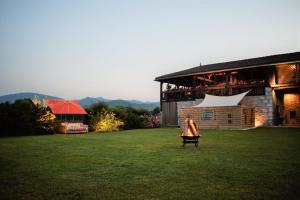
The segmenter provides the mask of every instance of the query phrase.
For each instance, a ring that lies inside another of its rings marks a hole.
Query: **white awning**
[[[226,106],[237,106],[240,102],[245,96],[249,91],[236,95],[230,96],[217,96],[206,94],[204,100],[199,104],[192,107],[209,107]]]

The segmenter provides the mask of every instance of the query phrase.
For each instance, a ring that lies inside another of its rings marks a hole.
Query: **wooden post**
[[[277,70],[276,66],[274,66],[273,71],[275,80],[275,84],[278,84],[278,77]]]
[[[229,83],[229,74],[227,71],[225,74],[225,95],[229,95],[229,87],[228,89]]]
[[[193,99],[196,99],[196,78],[197,77],[193,76],[193,82],[192,91]]]
[[[296,83],[299,83],[300,81],[300,64],[296,64]]]
[[[162,92],[163,86],[163,82],[160,82],[160,110],[162,113],[162,97],[163,93]]]

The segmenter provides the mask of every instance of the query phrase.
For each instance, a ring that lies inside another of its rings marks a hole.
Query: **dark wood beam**
[[[275,84],[278,84],[278,77],[277,68],[275,65],[273,69],[274,69],[273,73],[274,71]]]
[[[214,82],[214,81],[204,77],[201,77],[197,76],[196,79],[206,81],[211,83]]]

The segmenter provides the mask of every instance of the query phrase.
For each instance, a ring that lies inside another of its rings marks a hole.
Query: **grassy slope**
[[[181,139],[178,135],[178,129],[172,128],[137,130],[106,134],[68,135],[41,136],[10,138],[0,138],[0,194],[2,199],[201,199],[295,199],[299,196],[300,180],[300,129],[279,129],[264,128],[246,131],[227,131],[205,130],[202,137],[198,148],[194,148],[192,144],[188,145],[184,150],[181,146]]]

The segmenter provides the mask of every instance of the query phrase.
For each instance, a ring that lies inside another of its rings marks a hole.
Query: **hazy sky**
[[[222,1],[204,0],[191,1],[187,0],[139,0],[133,1],[121,0],[91,1],[87,0],[81,1],[71,0],[67,1],[19,0],[0,0],[0,95],[21,92],[36,92],[71,99],[76,99],[88,96],[97,97],[149,100],[159,100],[159,83],[152,80],[157,76],[196,66],[200,63],[204,64],[300,51],[300,0],[281,0],[277,1],[257,0]]]

